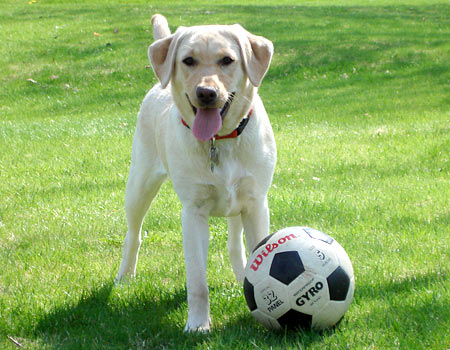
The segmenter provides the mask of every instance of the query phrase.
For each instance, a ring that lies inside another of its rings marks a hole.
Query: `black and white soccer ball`
[[[303,328],[325,329],[334,325],[340,320],[348,309],[353,298],[355,282],[352,264],[346,252],[338,242],[329,236],[315,229],[304,227],[289,227],[281,230],[265,238],[254,250],[249,258],[245,269],[244,292],[248,307],[255,319],[268,328],[273,329],[281,329],[288,328],[292,329]]]

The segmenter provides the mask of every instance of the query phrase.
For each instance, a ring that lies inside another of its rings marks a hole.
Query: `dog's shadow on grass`
[[[288,344],[301,338],[303,344],[310,344],[321,340],[322,334],[310,331],[303,332],[298,334],[268,331],[254,321],[249,312],[221,326],[214,326],[209,334],[184,333],[182,328],[186,312],[186,289],[182,288],[169,292],[163,291],[157,295],[150,296],[141,291],[134,293],[125,292],[126,288],[120,287],[116,288],[112,282],[85,292],[77,301],[67,305],[61,305],[42,316],[34,329],[34,335],[52,348],[75,349],[127,349],[131,348],[148,349],[191,349],[204,342],[218,342],[226,348],[235,348],[236,344],[245,340],[257,348],[272,344],[276,348],[281,342]],[[117,297],[122,291],[128,295],[123,298]]]
[[[183,335],[181,326],[168,317],[171,313],[184,312],[186,299],[186,292],[184,288],[150,297],[144,293],[127,291],[127,286],[115,287],[111,281],[102,286],[85,292],[78,300],[68,305],[60,305],[43,316],[38,322],[34,330],[35,336],[42,339],[45,343],[51,345],[55,348],[74,349],[91,349],[152,348],[157,344],[163,348],[172,348],[173,337]],[[119,294],[127,294],[122,298]]]

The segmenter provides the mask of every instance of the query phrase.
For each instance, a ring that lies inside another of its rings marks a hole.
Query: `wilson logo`
[[[274,250],[288,241],[299,237],[301,237],[294,234],[290,234],[286,236],[281,238],[276,242],[275,243],[267,244],[260,252],[253,261],[250,267],[252,270],[257,271],[259,267],[262,263],[264,260],[264,258],[268,257]]]

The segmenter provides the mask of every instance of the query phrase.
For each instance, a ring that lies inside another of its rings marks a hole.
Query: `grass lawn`
[[[395,0],[234,1],[134,1],[133,5],[112,1],[92,2],[5,0],[0,7],[0,349],[18,349],[11,339],[28,349],[450,349],[450,73],[450,4],[444,0]],[[333,235],[346,249],[355,268],[356,286],[354,302],[337,328],[323,332],[273,333],[257,324],[248,312],[242,289],[234,280],[226,249],[226,226],[224,218],[211,219],[210,251],[208,272],[213,330],[207,335],[182,333],[187,315],[184,267],[181,242],[180,205],[170,183],[165,184],[144,224],[144,237],[136,281],[117,288],[112,285],[121,257],[121,247],[126,228],[123,202],[136,116],[144,94],[156,81],[147,59],[147,47],[152,41],[150,18],[155,11],[165,14],[173,31],[179,25],[240,23],[250,31],[271,39],[276,47],[273,62],[260,90],[273,125],[278,147],[278,164],[269,196],[272,232],[286,226],[307,225]]]

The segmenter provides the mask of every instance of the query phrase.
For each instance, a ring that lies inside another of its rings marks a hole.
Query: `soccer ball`
[[[348,309],[353,298],[355,281],[351,261],[342,246],[329,236],[315,229],[304,227],[289,227],[281,230],[265,238],[254,250],[249,258],[245,269],[244,294],[251,313],[261,324],[270,329],[281,329],[288,328],[292,329],[303,328],[325,329],[336,324]]]

